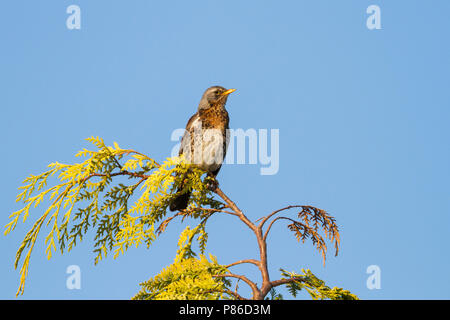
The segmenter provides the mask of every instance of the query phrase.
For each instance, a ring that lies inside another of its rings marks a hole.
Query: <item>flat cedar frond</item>
[[[287,227],[296,234],[295,235],[298,241],[304,243],[306,239],[310,238],[312,242],[316,247],[316,249],[320,251],[322,255],[324,263],[325,262],[326,256],[327,247],[325,242],[322,236],[318,233],[316,229],[310,227],[300,222],[294,221]]]
[[[230,290],[230,283],[227,279],[214,277],[215,274],[223,274],[228,272],[225,266],[218,264],[216,258],[210,255],[209,259],[202,255],[198,258],[190,258],[178,260],[171,265],[164,269],[157,275],[147,281],[140,284],[141,288],[140,292],[132,300],[216,300],[229,297],[228,293]]]
[[[34,224],[19,247],[14,264],[17,268],[25,249],[29,249],[20,269],[20,286],[17,294],[23,294],[25,280],[27,276],[31,252],[43,226],[49,227],[50,231],[45,238],[46,254],[49,260],[58,245],[61,253],[70,250],[81,241],[89,229],[94,229],[95,235],[94,251],[96,254],[95,263],[104,258],[110,250],[115,250],[114,258],[132,245],[137,246],[144,242],[149,246],[164,229],[171,220],[165,220],[166,210],[174,195],[171,188],[174,183],[174,176],[189,171],[189,187],[193,189],[193,199],[190,216],[194,218],[203,218],[202,214],[194,214],[194,205],[207,206],[217,206],[202,180],[203,171],[183,162],[183,157],[170,158],[160,164],[153,159],[134,150],[120,148],[116,142],[113,147],[105,145],[103,139],[91,136],[88,141],[98,148],[93,151],[84,149],[76,154],[76,157],[85,157],[84,162],[73,164],[63,164],[56,162],[49,165],[49,170],[39,175],[32,175],[24,180],[16,200],[24,203],[22,208],[10,215],[10,221],[5,227],[5,235],[14,230],[20,218],[25,222],[29,216],[30,210],[44,204],[48,207]],[[156,235],[154,231],[158,221],[163,221]],[[115,182],[120,177],[129,179]]]
[[[272,212],[257,225],[249,219],[239,207],[216,185],[212,191],[210,178],[200,168],[185,162],[183,156],[170,158],[161,163],[135,150],[123,149],[116,143],[107,147],[102,138],[96,137],[87,138],[98,150],[81,150],[75,156],[85,158],[80,163],[70,164],[52,163],[46,171],[38,175],[30,175],[19,188],[16,201],[22,203],[22,207],[10,215],[10,221],[5,227],[5,235],[14,230],[20,218],[25,222],[34,208],[46,206],[44,211],[35,221],[18,248],[14,263],[16,269],[22,261],[20,268],[20,284],[16,295],[23,294],[32,251],[43,227],[49,230],[44,240],[46,254],[49,260],[58,247],[61,252],[69,251],[81,241],[89,230],[94,230],[95,264],[112,252],[115,258],[132,246],[137,247],[145,243],[148,249],[175,218],[180,217],[183,223],[188,217],[197,223],[193,229],[188,225],[180,235],[177,254],[173,264],[163,270],[160,274],[141,284],[142,289],[133,299],[246,299],[238,293],[238,284],[241,280],[250,287],[253,299],[264,299],[268,294],[273,299],[283,299],[273,288],[279,285],[286,285],[294,298],[298,290],[306,289],[314,299],[352,299],[357,297],[340,288],[330,288],[308,270],[299,275],[282,270],[283,279],[270,281],[267,259],[267,234],[276,220],[289,220],[288,228],[295,234],[298,241],[304,242],[309,238],[322,255],[324,263],[327,249],[326,240],[332,241],[338,254],[339,234],[335,219],[322,210],[311,206],[292,205]],[[207,221],[218,213],[231,215],[243,223],[255,234],[259,249],[259,259],[242,259],[225,266],[219,264],[214,256],[205,257],[208,234],[206,230]],[[252,264],[260,270],[263,282],[260,287],[244,275],[230,273],[228,268],[244,263]],[[174,198],[187,191],[191,193],[187,208],[168,217],[167,210]],[[279,212],[293,208],[302,208],[296,218],[282,217],[273,218],[263,236],[263,224]],[[231,278],[236,282],[235,291],[231,290]],[[194,252],[194,243],[200,254]],[[224,202],[216,200],[216,195]]]
[[[322,237],[318,233],[319,229],[322,229],[326,237],[334,244],[335,250],[335,254],[337,257],[339,248],[340,241],[340,237],[337,225],[335,219],[331,216],[325,211],[321,209],[310,206],[302,206],[302,210],[298,214],[298,218],[303,221],[303,225],[307,228],[312,240],[314,244],[316,244],[318,249],[320,249],[324,256],[326,252],[326,247]]]
[[[297,215],[297,220],[284,216],[280,216],[273,219],[267,229],[263,238],[265,240],[274,222],[281,220],[286,220],[290,222],[288,225],[289,230],[293,231],[298,241],[304,243],[306,239],[310,239],[317,250],[321,253],[325,265],[327,246],[325,240],[326,239],[334,243],[335,251],[335,255],[338,254],[340,239],[338,228],[334,218],[325,211],[321,209],[310,206],[293,205],[275,211],[261,220],[263,220],[260,225],[262,227],[266,221],[278,213],[287,210],[295,208],[301,208],[301,211]],[[320,231],[324,233],[325,238],[321,235]]]
[[[296,297],[298,292],[304,289],[308,292],[313,300],[323,300],[327,299],[336,300],[358,300],[357,296],[344,289],[336,287],[331,288],[325,284],[325,282],[317,277],[308,269],[306,270],[302,269],[303,274],[298,274],[294,272],[289,272],[283,269],[280,269],[282,275],[282,279],[275,282],[275,285],[285,285],[287,288],[290,294]]]

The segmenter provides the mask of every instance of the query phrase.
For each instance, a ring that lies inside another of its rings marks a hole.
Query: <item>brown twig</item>
[[[205,291],[208,293],[219,292],[223,293],[224,292],[235,297],[238,300],[248,300],[240,295],[236,292],[231,291],[233,290],[227,289],[212,289]]]
[[[254,231],[258,228],[245,216],[245,215],[230,198],[227,197],[219,187],[215,187],[217,188],[213,191],[218,195],[226,202],[228,207],[233,210],[240,219],[242,221],[251,229]]]
[[[289,283],[293,282],[304,281],[304,279],[302,278],[297,277],[293,277],[293,278],[284,279],[274,280],[276,281],[271,281],[271,286],[274,287]]]
[[[196,210],[203,211],[201,210],[206,211],[208,211],[213,213],[216,212],[224,213],[236,216],[238,216],[239,215],[233,212],[220,209],[210,208],[205,208],[201,207],[199,208],[195,208]]]
[[[124,170],[116,173],[106,174],[97,173],[93,173],[88,176],[84,178],[80,181],[80,185],[84,184],[86,181],[94,177],[110,177],[127,175],[131,177],[141,178],[142,179],[139,183],[139,184],[150,177],[149,175],[135,173]]]
[[[261,273],[262,279],[262,285],[260,290],[255,284],[256,287],[253,291],[253,299],[258,300],[263,299],[266,294],[270,291],[271,287],[267,261],[267,247],[266,243],[263,238],[262,232],[262,228],[256,225],[249,220],[246,216],[229,197],[225,195],[221,189],[217,187],[214,192],[222,198],[226,203],[228,207],[234,211],[242,222],[243,222],[252,230],[256,237],[258,243],[260,254],[260,259],[258,265]]]
[[[263,240],[266,241],[266,239],[271,228],[275,221],[276,222],[277,220],[281,220],[283,219],[288,220],[294,223],[296,222],[296,221],[290,218],[284,217],[278,217],[274,219],[273,219],[266,230],[266,231],[263,237]]]
[[[289,210],[289,209],[302,207],[304,206],[298,205],[291,205],[274,211],[272,213],[267,216],[262,218],[263,219],[258,226],[258,227],[262,228],[263,226],[267,221],[269,219],[274,215],[282,211]]]
[[[258,297],[260,296],[260,292],[258,287],[257,286],[254,282],[250,280],[246,277],[242,275],[232,274],[233,273],[229,273],[227,274],[223,274],[213,275],[213,277],[219,277],[224,278],[229,277],[239,279],[243,281],[249,285],[252,290],[253,294],[253,297]]]
[[[324,238],[318,233],[318,229],[322,228],[327,238],[334,242],[337,254],[339,242],[339,234],[334,218],[330,216],[324,211],[310,206],[296,205],[291,205],[274,211],[268,215],[256,221],[262,220],[256,225],[251,222],[232,200],[225,195],[221,189],[217,187],[214,192],[222,198],[230,209],[234,211],[235,215],[251,229],[255,235],[258,243],[260,254],[260,260],[249,259],[238,261],[228,267],[244,263],[252,263],[258,266],[260,270],[262,278],[262,284],[260,288],[256,287],[253,291],[253,299],[263,299],[273,287],[302,279],[298,278],[284,279],[274,281],[270,281],[267,259],[267,245],[266,241],[270,230],[275,222],[284,219],[292,223],[288,225],[289,229],[294,232],[298,240],[304,242],[306,238],[310,238],[316,247],[322,254],[324,264],[327,248]],[[278,213],[293,208],[301,208],[302,210],[298,215],[299,221],[286,217],[277,217],[272,220],[263,234],[263,227],[268,220]]]
[[[260,267],[260,261],[259,261],[255,259],[243,259],[245,260],[240,260],[230,264],[225,267],[227,268],[241,264],[250,263],[248,264],[253,264],[259,267]]]
[[[233,296],[238,300],[248,300],[246,299],[241,296],[235,291],[234,292],[228,289],[226,289],[223,291]]]

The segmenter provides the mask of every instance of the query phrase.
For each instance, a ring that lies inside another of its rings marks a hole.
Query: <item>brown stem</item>
[[[210,208],[206,208],[200,207],[202,208],[195,208],[200,211],[202,210],[205,211],[213,212],[211,213],[217,212],[229,214],[231,215],[238,216],[238,214],[234,212],[218,209]]]
[[[265,242],[266,240],[266,239],[271,228],[275,221],[283,219],[285,219],[295,223],[295,220],[294,220],[290,218],[284,217],[278,217],[274,219],[273,219],[266,230],[266,231],[263,238]]]
[[[215,187],[217,188],[213,191],[218,195],[227,203],[228,207],[234,211],[240,219],[242,221],[252,230],[255,232],[257,228],[245,215],[237,206],[232,200],[227,197],[219,187]]]
[[[80,185],[84,184],[86,181],[93,177],[107,177],[107,176],[111,177],[123,175],[127,175],[133,177],[141,178],[141,181],[139,181],[139,184],[143,181],[150,177],[149,175],[139,174],[131,172],[125,170],[116,173],[106,174],[97,173],[93,173],[88,176],[84,178],[80,181]]]
[[[226,289],[223,291],[233,296],[238,300],[247,300],[241,296],[236,292],[234,292],[228,289]]]
[[[246,277],[245,276],[228,273],[229,274],[222,274],[212,276],[214,277],[219,277],[224,278],[228,277],[240,279],[241,280],[248,284],[252,290],[253,295],[253,299],[260,296],[260,292],[256,284],[250,280]]]
[[[288,210],[292,208],[301,208],[304,206],[298,205],[291,205],[286,207],[285,207],[272,212],[272,213],[265,217],[263,219],[258,226],[258,227],[262,228],[263,226],[267,221],[269,219],[274,215],[282,211]]]
[[[206,292],[210,293],[217,292],[224,292],[233,296],[238,300],[248,300],[238,294],[237,292],[233,292],[232,290],[226,289],[218,290],[220,289],[214,290],[214,289],[212,290],[207,290]]]
[[[298,278],[292,277],[294,278],[284,279],[276,280],[271,282],[272,287],[274,287],[289,283],[293,282],[304,281],[304,279],[300,278],[296,277]]]
[[[237,265],[246,263],[250,263],[255,265],[259,267],[260,267],[260,261],[253,259],[243,259],[245,260],[240,260],[226,266],[226,268],[228,268]]]
[[[262,229],[258,227],[257,232],[257,237],[258,245],[260,249],[260,262],[261,266],[260,268],[262,276],[262,284],[260,292],[261,292],[261,297],[258,299],[263,299],[268,292],[269,292],[272,287],[270,282],[269,271],[268,273],[267,252],[267,247],[266,242],[263,238],[262,233]]]
[[[267,246],[262,233],[262,229],[261,225],[257,226],[249,220],[241,210],[237,206],[234,202],[225,195],[221,189],[217,187],[214,192],[218,195],[227,203],[228,207],[234,211],[242,222],[243,222],[252,230],[256,237],[259,248],[260,254],[260,260],[258,264],[261,273],[262,279],[262,284],[260,290],[255,284],[256,288],[253,291],[253,299],[258,300],[262,300],[272,287],[270,280],[268,269],[267,258]]]

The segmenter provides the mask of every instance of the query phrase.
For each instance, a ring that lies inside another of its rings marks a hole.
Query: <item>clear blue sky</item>
[[[226,165],[218,175],[222,188],[253,219],[289,204],[310,204],[326,210],[335,217],[341,228],[341,251],[336,258],[330,251],[325,268],[311,243],[299,244],[282,223],[275,226],[269,238],[269,261],[272,278],[278,278],[280,266],[290,271],[309,268],[331,286],[345,287],[363,299],[449,299],[450,269],[449,243],[450,211],[450,125],[450,45],[448,40],[450,28],[450,1],[349,1],[124,1],[10,1],[0,5],[0,89],[2,152],[1,225],[8,223],[8,215],[19,208],[14,199],[21,181],[30,174],[42,172],[50,162],[75,162],[74,154],[88,144],[82,140],[92,135],[103,137],[109,145],[116,141],[122,146],[133,148],[161,160],[168,156],[174,144],[169,138],[173,130],[184,126],[206,88],[217,84],[238,89],[228,100],[232,128],[280,129],[280,171],[274,176],[261,176],[259,165]],[[129,299],[139,290],[138,283],[147,280],[173,261],[178,234],[185,226],[175,222],[151,249],[132,249],[115,260],[110,257],[95,267],[91,241],[87,238],[69,254],[55,256],[47,262],[42,244],[35,247],[23,299]],[[252,235],[230,216],[211,221],[208,251],[218,256],[224,264],[243,258],[257,257],[256,244]],[[31,224],[43,211],[34,210],[27,224],[20,224],[10,236],[0,236],[0,298],[13,299],[19,282],[19,273],[13,269],[14,254]],[[66,285],[66,267],[74,264],[81,267],[82,290],[67,290]],[[73,3],[81,7],[81,30],[67,30],[65,9]],[[382,30],[368,30],[366,8],[372,4],[380,5]],[[377,264],[381,269],[381,290],[368,290],[366,268]],[[235,272],[249,272],[253,280],[260,281],[255,270],[250,265]]]

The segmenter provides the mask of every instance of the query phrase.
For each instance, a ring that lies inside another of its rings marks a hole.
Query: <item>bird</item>
[[[225,106],[229,95],[237,89],[226,89],[221,86],[211,86],[204,92],[198,106],[197,112],[188,120],[184,134],[181,140],[179,155],[184,155],[186,162],[193,164],[206,172],[208,176],[215,179],[220,170],[226,154],[229,138],[227,132],[229,128],[229,116]],[[169,209],[172,211],[180,211],[186,209],[192,192],[192,190],[188,190],[184,193],[179,194],[170,202]],[[184,186],[182,182],[177,188],[177,193],[183,190]]]

